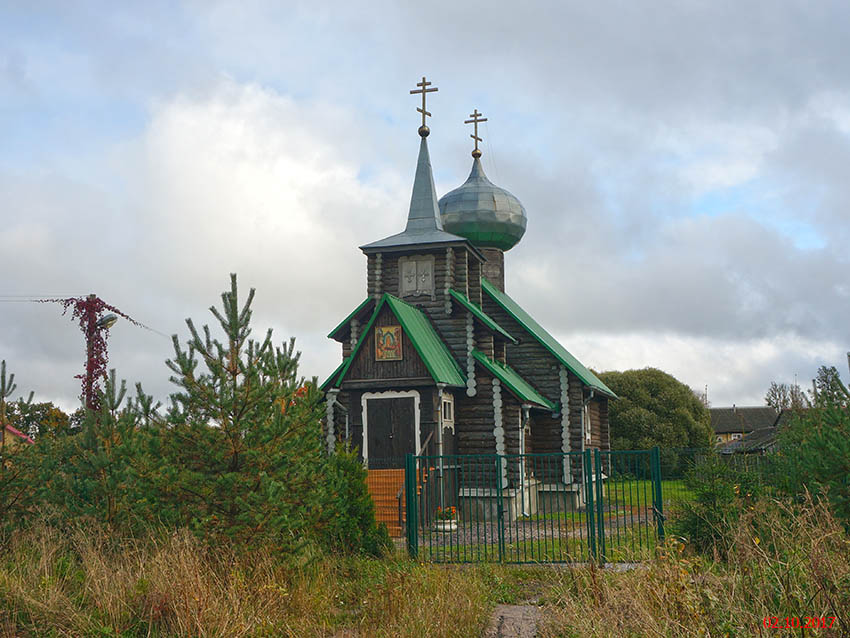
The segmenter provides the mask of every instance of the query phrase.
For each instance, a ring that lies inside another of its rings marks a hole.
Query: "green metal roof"
[[[338,375],[348,360],[346,357],[329,376],[319,387],[320,390],[324,391],[332,382]]]
[[[357,306],[345,319],[341,322],[328,334],[328,338],[334,338],[334,335],[349,323],[351,319],[361,312],[372,300],[372,297],[367,297],[364,301]]]
[[[553,412],[557,410],[557,406],[538,392],[524,379],[514,370],[505,364],[492,360],[478,350],[473,350],[472,354],[475,359],[504,384],[518,397],[523,401],[538,404],[539,406],[547,408]]]
[[[465,380],[460,368],[436,332],[428,319],[420,310],[385,292],[363,331],[353,352],[344,363],[334,383],[336,387],[340,385],[356,355],[365,341],[379,313],[385,304],[388,305],[400,323],[404,332],[410,340],[435,382],[459,387],[465,385]]]
[[[519,342],[490,317],[478,306],[461,293],[451,289],[449,294],[491,330],[499,333],[514,344]]]
[[[497,288],[485,278],[482,277],[482,286],[486,293],[557,359],[580,379],[583,383],[615,399],[617,395],[570,353],[551,335],[543,328],[523,309],[509,296]]]

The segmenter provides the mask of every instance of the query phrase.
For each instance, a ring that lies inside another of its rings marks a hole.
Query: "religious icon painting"
[[[395,326],[380,326],[375,328],[375,353],[376,361],[398,361],[403,359],[402,352],[401,327],[397,325]]]

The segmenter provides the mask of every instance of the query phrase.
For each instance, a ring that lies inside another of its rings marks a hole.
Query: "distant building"
[[[778,445],[777,438],[780,431],[791,422],[794,418],[806,410],[783,409],[778,415],[772,408],[736,408],[736,411],[745,410],[768,410],[773,416],[773,425],[758,428],[718,445],[718,452],[725,455],[740,454],[765,454],[775,451]],[[770,420],[771,415],[765,412],[764,417],[765,422]],[[718,410],[728,410],[728,408],[722,408]],[[731,434],[738,434],[736,431]]]
[[[734,405],[730,407],[709,408],[710,416],[715,438],[715,444],[719,446],[742,439],[749,433],[766,428],[772,428],[776,425],[779,415],[774,408],[766,406],[759,406],[739,407]]]
[[[724,455],[741,454],[764,454],[775,450],[777,442],[777,434],[780,428],[772,426],[755,430],[746,434],[743,438],[734,440],[721,445],[718,450],[719,453]]]

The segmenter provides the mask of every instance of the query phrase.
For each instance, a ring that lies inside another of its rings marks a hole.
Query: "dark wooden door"
[[[415,453],[415,427],[414,398],[401,398],[367,399],[368,454],[370,468],[380,468],[403,467],[405,454]]]

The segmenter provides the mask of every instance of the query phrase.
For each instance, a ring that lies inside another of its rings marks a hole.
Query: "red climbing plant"
[[[89,410],[97,410],[100,406],[100,396],[102,389],[102,382],[106,379],[108,362],[107,341],[109,327],[101,322],[104,311],[110,311],[139,327],[148,328],[108,303],[92,294],[84,297],[74,297],[58,299],[43,299],[38,301],[58,303],[64,307],[63,315],[72,309],[72,319],[78,322],[86,340],[86,351],[85,372],[74,377],[81,379],[82,391],[81,398]]]

